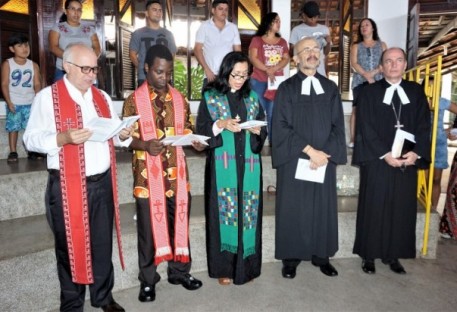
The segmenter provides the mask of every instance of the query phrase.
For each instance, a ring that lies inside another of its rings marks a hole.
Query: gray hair
[[[81,47],[85,48],[89,51],[91,51],[95,53],[93,49],[85,44],[81,42],[74,42],[76,43],[71,43],[65,48],[62,59],[63,59],[64,62],[69,62],[73,61],[73,53],[74,47]]]

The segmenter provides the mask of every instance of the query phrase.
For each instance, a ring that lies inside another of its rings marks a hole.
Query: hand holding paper
[[[111,138],[117,134],[123,129],[131,126],[141,117],[138,115],[126,117],[122,120],[109,118],[97,117],[90,120],[85,126],[93,132],[92,136],[89,139],[89,141],[104,142]]]
[[[245,122],[244,122],[240,124],[239,125],[241,129],[247,129],[257,127],[267,126],[267,122],[266,121],[254,120],[250,120]]]
[[[313,182],[320,183],[324,183],[325,178],[325,174],[327,165],[321,166],[316,169],[312,169],[310,161],[306,159],[302,159],[300,158],[299,157],[295,175],[295,179],[303,180]]]
[[[415,141],[415,136],[412,134],[403,130],[399,129],[396,132],[396,133],[392,147],[391,153],[393,158],[399,158],[406,154],[408,152],[413,150],[416,142]]]
[[[161,141],[164,145],[168,145],[170,144],[173,146],[187,146],[192,145],[192,141],[197,141],[204,145],[208,145],[209,144],[205,141],[211,138],[206,136],[193,134],[191,134],[193,133],[185,135],[169,136],[165,138]]]

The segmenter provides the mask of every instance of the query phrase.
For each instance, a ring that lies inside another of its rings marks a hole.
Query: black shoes
[[[375,269],[375,265],[374,260],[368,260],[364,259],[362,262],[362,269],[365,273],[370,274],[375,274],[376,270]]]
[[[389,263],[390,269],[394,272],[398,274],[406,274],[406,272],[404,268],[398,260],[397,258],[396,260],[394,260]]]
[[[139,301],[144,302],[151,302],[155,300],[156,296],[155,289],[155,285],[149,285],[145,283],[141,283],[141,285],[139,295],[138,297]]]
[[[112,299],[112,301],[108,304],[101,307],[104,312],[125,312],[125,309]]]
[[[194,290],[198,289],[202,286],[202,282],[200,280],[196,279],[192,276],[187,273],[183,275],[178,275],[174,277],[169,277],[167,281],[171,284],[178,285],[180,284],[185,288],[189,290]]]
[[[324,274],[331,277],[337,276],[338,274],[337,270],[328,262],[328,263],[321,265],[317,265],[313,263],[313,265],[318,266],[320,267],[320,271]]]
[[[284,278],[293,279],[296,275],[296,267],[294,267],[283,265],[282,271],[282,275]]]

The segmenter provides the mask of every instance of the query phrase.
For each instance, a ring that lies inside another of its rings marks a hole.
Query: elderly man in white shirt
[[[85,127],[88,121],[96,117],[119,119],[114,110],[111,100],[107,94],[93,86],[98,71],[97,56],[91,48],[81,44],[74,44],[67,47],[63,56],[63,65],[67,74],[64,78],[39,92],[34,100],[28,125],[24,134],[24,141],[28,150],[47,154],[47,163],[49,175],[45,199],[47,219],[55,237],[55,244],[57,267],[61,290],[61,311],[82,310],[84,306],[86,285],[89,285],[91,304],[95,307],[100,307],[105,311],[125,311],[122,307],[114,301],[112,294],[114,283],[114,276],[112,260],[112,240],[113,222],[115,218],[118,241],[120,247],[120,228],[116,181],[116,170],[114,145],[127,146],[131,143],[132,128],[125,128],[112,138],[104,142],[89,142],[93,132]],[[122,266],[122,248],[119,248]]]

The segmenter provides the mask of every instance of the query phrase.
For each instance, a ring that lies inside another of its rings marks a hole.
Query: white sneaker
[[[354,147],[354,143],[352,142],[350,142],[346,145],[350,148],[353,148]]]
[[[452,237],[447,233],[440,233],[440,236],[445,239],[451,239]]]
[[[133,217],[133,220],[137,221],[137,214],[135,213]]]

